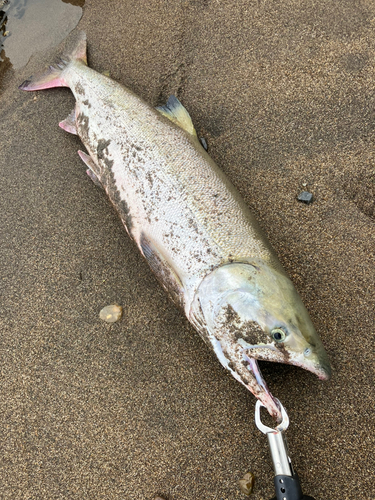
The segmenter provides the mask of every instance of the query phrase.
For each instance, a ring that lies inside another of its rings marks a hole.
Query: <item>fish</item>
[[[103,187],[119,215],[127,232],[174,303],[182,309],[189,321],[216,355],[221,364],[263,404],[277,423],[282,419],[279,401],[271,394],[259,368],[258,361],[281,362],[301,367],[315,374],[322,380],[328,380],[331,372],[328,356],[297,291],[284,270],[277,256],[255,218],[235,187],[202,146],[188,112],[175,96],[171,96],[165,105],[154,108],[121,84],[89,67],[86,54],[87,43],[84,31],[75,31],[69,37],[58,61],[43,72],[31,77],[20,85],[21,90],[32,91],[58,87],[69,87],[75,98],[75,109],[58,125],[66,131],[79,136],[87,152],[78,152],[86,166],[89,177],[99,186]]]

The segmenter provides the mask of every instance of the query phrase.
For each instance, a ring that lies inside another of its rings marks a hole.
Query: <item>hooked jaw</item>
[[[267,346],[263,345],[255,346],[243,346],[242,357],[247,364],[247,368],[253,375],[255,379],[254,384],[246,385],[249,390],[264,404],[270,414],[279,424],[282,420],[281,409],[278,401],[270,392],[264,379],[263,378],[258,365],[258,360],[272,361],[295,365],[305,369],[317,375],[320,380],[329,380],[331,373],[331,368],[326,354],[323,347],[319,357],[311,348],[306,348],[303,354],[288,352],[286,348],[279,348],[271,344]],[[239,379],[240,382],[244,383],[243,379]],[[237,378],[236,373],[232,374]]]
[[[292,350],[289,350],[287,346],[269,344],[265,345],[259,344],[261,345],[249,345],[243,346],[246,350],[248,356],[258,360],[283,363],[297,366],[313,373],[321,380],[329,380],[331,376],[331,367],[326,353],[323,346],[318,346],[321,348],[315,349],[309,346],[305,348],[303,352],[296,352]]]
[[[279,362],[295,365],[305,369],[317,375],[320,380],[329,380],[331,373],[331,369],[326,352],[323,347],[319,357],[311,348],[306,348],[303,354],[288,352],[285,348],[281,350],[270,343],[270,345],[249,346],[243,349],[243,358],[248,364],[248,370],[252,372],[255,377],[257,385],[262,388],[264,392],[256,394],[252,388],[248,387],[267,409],[271,416],[280,424],[282,418],[281,411],[278,400],[271,394],[261,374],[257,361],[261,360]]]

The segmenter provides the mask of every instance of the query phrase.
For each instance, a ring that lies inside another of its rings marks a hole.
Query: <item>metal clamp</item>
[[[271,500],[315,500],[311,497],[303,495],[297,473],[294,471],[289,454],[285,437],[283,433],[289,427],[289,418],[282,404],[275,398],[281,410],[282,422],[273,429],[267,426],[263,425],[260,419],[260,408],[265,406],[258,400],[255,409],[255,421],[256,425],[261,432],[267,435],[270,450],[275,473],[274,482],[276,496]]]
[[[260,419],[260,409],[263,405],[258,399],[255,409],[255,422],[259,430],[263,433],[267,435],[270,450],[274,468],[275,476],[281,475],[292,476],[294,473],[289,455],[285,438],[283,432],[289,427],[289,418],[284,408],[278,399],[276,400],[280,407],[282,416],[282,422],[274,429],[263,425]]]
[[[255,408],[255,422],[258,428],[261,432],[265,434],[286,431],[289,425],[289,418],[287,414],[285,409],[281,403],[277,398],[274,398],[279,406],[281,411],[282,419],[281,424],[277,425],[275,429],[263,425],[260,419],[260,408],[266,406],[259,400],[257,400]]]

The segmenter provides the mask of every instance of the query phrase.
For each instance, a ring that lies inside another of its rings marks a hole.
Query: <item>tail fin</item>
[[[23,90],[30,91],[45,89],[55,87],[69,86],[64,77],[64,72],[71,62],[78,60],[87,65],[86,46],[86,35],[84,31],[79,31],[73,33],[67,40],[63,54],[54,65],[51,65],[47,71],[31,77],[20,85],[19,88]]]

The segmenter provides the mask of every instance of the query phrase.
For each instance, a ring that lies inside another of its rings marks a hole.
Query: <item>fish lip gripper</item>
[[[276,496],[270,500],[314,500],[314,498],[303,494],[297,472],[293,468],[289,454],[286,440],[284,433],[288,427],[289,423],[289,418],[282,404],[277,400],[280,407],[283,419],[281,423],[274,429],[263,425],[260,419],[260,408],[264,405],[258,400],[256,404],[255,413],[255,421],[256,425],[261,432],[267,435],[271,455],[275,473],[274,480],[274,484]]]

